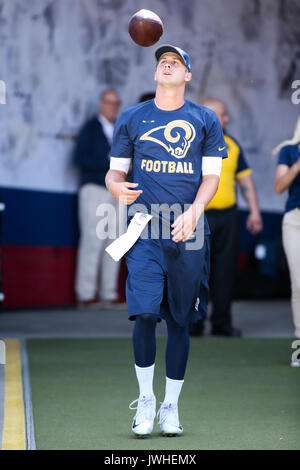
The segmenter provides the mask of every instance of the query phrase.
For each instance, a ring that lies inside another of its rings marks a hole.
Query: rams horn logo
[[[176,158],[184,158],[186,154],[190,147],[191,142],[194,140],[196,134],[195,129],[192,124],[186,121],[182,120],[174,120],[169,123],[165,126],[156,127],[143,134],[140,138],[140,140],[147,140],[155,142],[162,146]],[[165,142],[159,139],[160,136],[165,139]],[[153,134],[156,134],[157,137],[154,137]],[[161,130],[164,129],[164,132]]]

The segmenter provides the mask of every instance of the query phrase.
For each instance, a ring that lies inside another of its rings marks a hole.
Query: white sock
[[[153,395],[154,395],[153,390],[154,365],[154,364],[148,367],[140,367],[136,365],[135,366],[136,374],[139,386],[139,388],[140,396]]]
[[[170,403],[177,404],[184,380],[176,380],[166,377],[166,382],[165,395],[164,402],[166,403]]]

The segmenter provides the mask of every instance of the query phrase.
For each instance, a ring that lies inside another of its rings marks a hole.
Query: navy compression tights
[[[185,372],[189,351],[189,330],[188,326],[184,327],[179,326],[169,315],[166,319],[168,334],[166,353],[166,373],[167,377],[176,380],[183,380]],[[157,316],[152,314],[143,314],[136,316],[135,324],[133,332],[133,345],[135,360],[135,364],[140,367],[148,367],[155,363],[156,347],[156,341],[155,332],[157,320]]]

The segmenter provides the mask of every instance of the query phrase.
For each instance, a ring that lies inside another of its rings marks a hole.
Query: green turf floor
[[[179,404],[180,418],[184,431],[182,436],[174,438],[161,437],[157,423],[151,438],[139,440],[131,434],[131,423],[134,412],[128,409],[129,403],[137,397],[137,387],[130,339],[57,339],[29,340],[27,344],[29,359],[36,444],[38,449],[95,449],[122,450],[146,449],[153,450],[208,449],[300,449],[300,368],[290,368],[291,341],[284,339],[232,339],[192,338],[190,358]],[[154,389],[158,402],[163,399],[165,380],[164,354],[165,340],[161,339],[157,341],[157,358],[155,372]]]

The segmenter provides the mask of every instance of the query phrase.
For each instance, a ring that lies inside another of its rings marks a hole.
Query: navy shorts
[[[135,320],[136,316],[145,313],[156,314],[159,321],[167,315],[171,315],[174,320],[181,326],[186,326],[191,322],[195,322],[207,316],[210,249],[209,244],[209,236],[205,236],[203,247],[199,250],[186,250],[184,242],[175,243],[171,240],[160,239],[156,240],[139,238],[126,255],[126,260],[129,274],[126,283],[126,298],[130,320]]]

